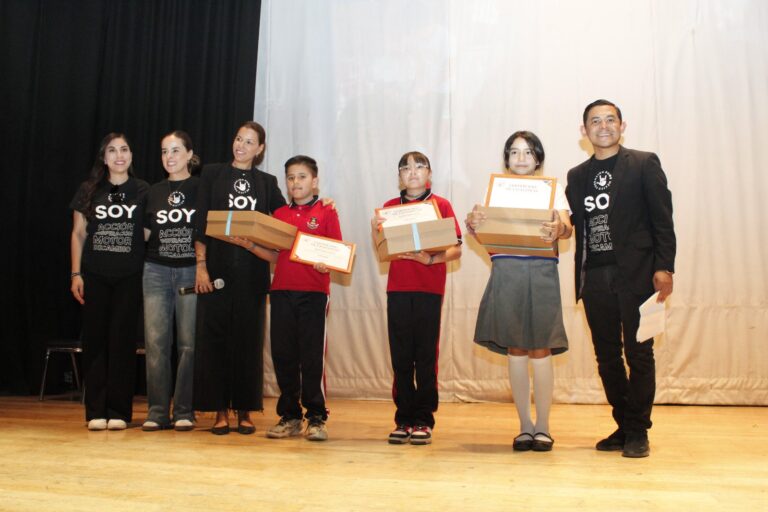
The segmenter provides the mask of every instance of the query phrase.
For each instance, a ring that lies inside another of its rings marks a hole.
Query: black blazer
[[[653,274],[660,269],[673,272],[676,247],[671,196],[659,159],[655,154],[620,147],[617,161],[614,169],[609,206],[607,212],[613,246],[619,270],[629,284],[634,294],[643,295],[654,293]],[[571,219],[576,233],[575,270],[576,300],[580,300],[584,279],[586,252],[584,245],[585,225],[584,199],[587,191],[589,168],[592,157],[568,172],[566,193],[572,212]]]

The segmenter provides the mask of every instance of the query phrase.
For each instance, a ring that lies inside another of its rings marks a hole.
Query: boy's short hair
[[[400,168],[408,165],[408,161],[409,157],[413,158],[414,162],[422,164],[427,166],[431,171],[431,165],[429,160],[427,156],[420,152],[416,151],[412,151],[404,154],[400,159],[398,166],[398,173]]]
[[[619,122],[623,122],[622,118],[622,114],[620,108],[614,103],[610,101],[603,99],[597,99],[585,107],[583,114],[583,125],[586,126],[587,124],[587,117],[590,110],[595,107],[600,106],[612,106],[616,111]]]
[[[304,155],[296,155],[287,160],[284,164],[286,175],[290,166],[297,165],[303,165],[309,169],[314,177],[318,177],[318,169],[317,162],[312,158],[308,156]]]

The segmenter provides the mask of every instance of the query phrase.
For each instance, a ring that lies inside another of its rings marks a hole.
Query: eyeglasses
[[[119,191],[119,185],[113,185],[110,190],[110,192],[108,196],[108,200],[112,203],[123,203],[125,200],[125,193]]]
[[[399,167],[399,174],[406,174],[410,172],[418,172],[422,170],[429,170],[429,167],[425,164],[421,163],[417,163],[413,166],[407,166],[409,165]]]

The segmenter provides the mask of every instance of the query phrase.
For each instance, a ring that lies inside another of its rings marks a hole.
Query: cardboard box
[[[373,234],[380,262],[396,259],[397,255],[417,251],[437,252],[445,250],[457,244],[455,221],[453,217],[439,219],[412,224],[389,227],[385,227],[380,230],[375,230]]]
[[[259,212],[255,211],[244,210],[242,211],[208,211],[206,235],[215,238],[227,241],[229,237],[234,236],[245,238],[259,245],[272,249],[291,249],[298,229],[294,226]]]
[[[535,256],[558,257],[558,245],[556,240],[554,243],[542,241],[541,224],[552,220],[552,210],[490,207],[479,206],[477,210],[486,214],[487,218],[476,231],[475,237],[489,253]]]

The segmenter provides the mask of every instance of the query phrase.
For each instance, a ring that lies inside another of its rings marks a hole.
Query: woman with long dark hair
[[[134,389],[135,355],[139,327],[144,251],[143,223],[144,203],[149,184],[133,176],[131,150],[125,135],[111,132],[102,141],[88,180],[81,184],[69,206],[74,210],[71,243],[71,293],[83,307],[82,341],[84,346],[85,400],[86,421],[90,430],[123,430],[132,418],[132,401]]]
[[[145,432],[171,428],[181,432],[194,429],[194,411],[192,407],[196,305],[196,294],[180,294],[179,289],[195,287],[195,259],[193,236],[199,178],[191,175],[191,171],[201,163],[194,153],[191,139],[185,131],[175,130],[161,139],[161,158],[168,177],[152,186],[148,194],[145,221],[145,234],[148,240],[143,279],[148,414],[142,428]],[[171,356],[175,316],[178,361],[173,399],[173,416],[170,415],[170,401],[173,376]]]

